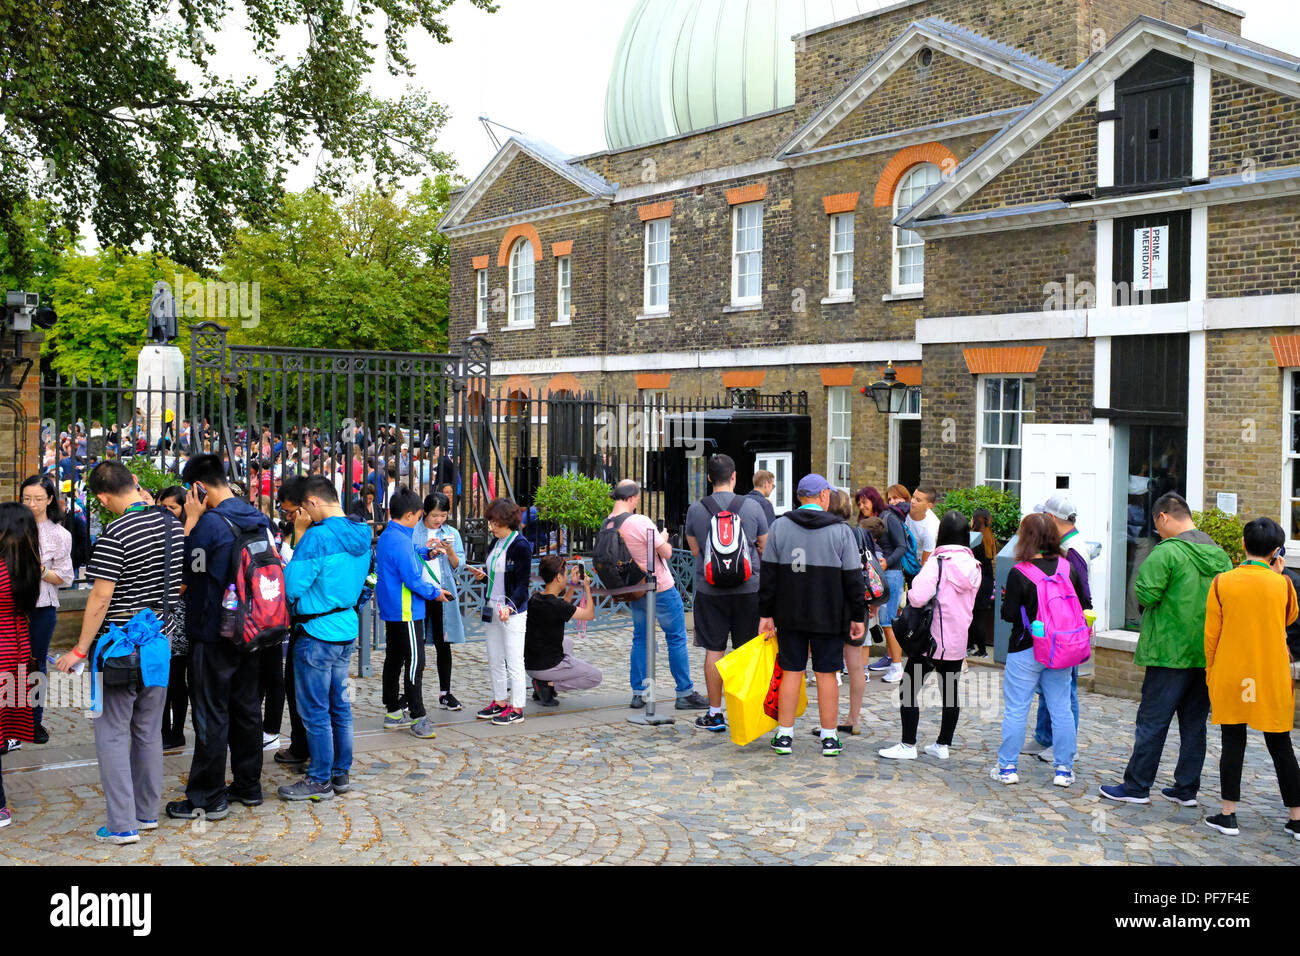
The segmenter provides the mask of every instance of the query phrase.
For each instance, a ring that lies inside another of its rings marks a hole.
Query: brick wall
[[[486,220],[517,212],[544,207],[560,203],[591,198],[586,192],[528,156],[521,154],[514,159],[474,207],[466,219],[470,222]]]
[[[1063,194],[1094,190],[1097,185],[1097,134],[1096,105],[1094,100],[1082,108],[977,192],[960,207],[964,213],[1057,200]]]
[[[1071,274],[1077,283],[1095,280],[1095,223],[1075,223],[1027,230],[933,240],[926,245],[926,293],[923,312],[927,316],[955,316],[1044,310],[1047,304],[1049,282],[1066,285]]]
[[[924,349],[924,385],[922,401],[922,477],[942,490],[973,485],[976,477],[978,377],[970,373],[960,345],[927,345]],[[1042,423],[1083,424],[1092,422],[1094,348],[1091,339],[1016,341],[1017,346],[1045,346],[1044,356],[1034,379],[1034,421]]]
[[[1209,207],[1208,214],[1207,294],[1211,298],[1294,293],[1300,292],[1300,198],[1289,197]]]
[[[1208,331],[1205,336],[1207,351],[1205,469],[1205,501],[1213,504],[1219,491],[1238,494],[1239,514],[1248,519],[1265,515],[1288,525],[1279,511],[1282,492],[1282,445],[1283,373],[1277,367],[1269,337],[1294,334],[1294,328]]]
[[[1213,73],[1211,99],[1210,176],[1238,174],[1249,168],[1257,173],[1272,168],[1300,164],[1300,100],[1253,85],[1219,73]]]
[[[819,145],[823,146],[855,140],[882,133],[908,129],[1028,104],[1038,97],[1035,92],[953,57],[936,53],[930,67],[924,68],[913,59],[905,64],[841,122]]]
[[[39,370],[41,333],[33,332],[24,337],[21,357],[30,358],[34,364],[22,389],[0,392],[0,496],[7,501],[14,501],[19,499],[19,486],[26,476],[38,472],[41,464]],[[4,355],[15,355],[12,340],[7,340],[2,349]]]

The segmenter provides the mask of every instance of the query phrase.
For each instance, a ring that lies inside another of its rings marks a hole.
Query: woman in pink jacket
[[[901,692],[902,742],[879,752],[880,756],[891,759],[917,759],[916,743],[920,712],[919,697],[926,676],[933,670],[939,673],[943,704],[940,730],[936,742],[925,749],[927,753],[939,759],[947,759],[959,714],[957,687],[965,657],[974,604],[982,576],[980,567],[970,548],[970,525],[968,519],[958,511],[950,511],[940,520],[935,549],[913,581],[906,598],[913,607],[920,607],[934,597],[938,586],[938,596],[931,624],[931,634],[937,647],[936,656],[905,660]]]

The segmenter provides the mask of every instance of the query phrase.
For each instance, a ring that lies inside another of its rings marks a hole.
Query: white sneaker
[[[1057,767],[1053,783],[1057,787],[1069,787],[1076,781],[1072,771],[1064,767]]]
[[[949,747],[938,743],[934,743],[926,747],[926,753],[938,759],[943,760],[949,759]]]
[[[918,755],[916,746],[900,743],[889,748],[881,749],[877,752],[880,756],[888,759],[911,760],[917,759]]]
[[[275,751],[279,749],[280,738],[280,734],[269,734],[264,732],[263,737],[263,747],[264,751]]]
[[[991,773],[992,778],[999,781],[1005,785],[1012,785],[1018,783],[1018,775],[1017,768],[1013,765],[1009,765],[1005,767],[995,766]]]
[[[891,664],[891,666],[883,678],[884,682],[889,683],[898,683],[903,679],[904,669],[901,663]]]

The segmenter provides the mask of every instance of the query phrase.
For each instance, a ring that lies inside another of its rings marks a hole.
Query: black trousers
[[[163,713],[162,735],[165,742],[175,741],[183,737],[189,700],[188,681],[189,655],[171,658],[167,695]]]
[[[960,713],[957,689],[963,660],[933,660],[926,658],[913,659],[909,657],[904,664],[903,678],[900,684],[900,712],[902,724],[902,742],[911,745],[916,744],[920,713],[919,700],[925,677],[934,670],[939,674],[942,702],[941,724],[937,743],[950,746]]]
[[[1300,768],[1288,732],[1264,732],[1264,738],[1274,765],[1284,805],[1290,808],[1300,806]],[[1222,754],[1220,764],[1222,799],[1233,802],[1240,801],[1241,780],[1247,736],[1247,724],[1222,725]]]
[[[286,701],[288,706],[291,731],[289,749],[291,755],[305,759],[309,758],[309,748],[305,726],[296,707],[296,692],[294,680],[294,649],[298,640],[304,635],[301,625],[296,625],[291,629],[287,651],[283,666],[283,677]]]
[[[391,713],[401,709],[401,701],[405,696],[411,719],[417,720],[425,716],[421,685],[425,662],[425,653],[422,635],[417,632],[417,622],[413,621],[385,622],[386,650],[382,675],[383,703],[386,710]]]
[[[281,729],[286,698],[285,669],[283,645],[264,649],[256,654],[260,658],[259,675],[260,692],[263,705],[263,729],[265,733],[278,735]]]
[[[444,640],[443,615],[443,603],[435,601],[426,602],[426,615],[424,621],[425,643],[434,646],[440,694],[450,693],[452,668],[452,647]]]
[[[190,685],[196,741],[186,795],[195,807],[212,808],[224,802],[226,789],[226,754],[229,750],[233,781],[230,789],[241,796],[261,797],[262,719],[259,695],[260,660],[257,653],[247,654],[226,643],[194,642],[191,653]]]
[[[968,646],[975,646],[982,651],[987,650],[988,645],[993,642],[993,634],[995,621],[994,614],[994,607],[984,608],[976,607],[973,612],[972,621],[968,633]]]

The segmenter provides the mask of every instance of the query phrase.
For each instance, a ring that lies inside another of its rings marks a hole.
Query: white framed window
[[[1033,379],[989,375],[979,377],[977,412],[978,430],[977,469],[978,484],[1019,494],[1021,479],[1022,425],[1033,419]]]
[[[755,454],[755,470],[766,470],[774,475],[774,488],[769,500],[773,504],[774,513],[779,516],[793,508],[793,456],[791,452],[764,452]]]
[[[669,311],[670,249],[671,219],[663,218],[645,222],[644,284],[643,307],[646,314],[663,313]]]
[[[488,327],[488,318],[491,306],[491,297],[489,287],[489,277],[487,269],[481,269],[476,271],[477,294],[476,331],[486,331]]]
[[[846,386],[836,386],[827,388],[828,421],[827,432],[828,437],[827,452],[827,477],[831,484],[840,490],[850,494],[852,477],[851,446],[851,407],[850,388]]]
[[[535,288],[534,253],[531,241],[521,238],[515,244],[510,255],[509,278],[510,283],[508,325],[515,327],[531,327],[534,323],[534,294]]]
[[[831,215],[830,220],[830,237],[829,292],[831,297],[849,298],[853,296],[854,239],[855,214],[850,212]]]
[[[1283,389],[1284,420],[1283,425],[1283,451],[1282,469],[1283,511],[1281,523],[1286,530],[1288,541],[1292,543],[1291,551],[1300,546],[1300,369],[1290,368],[1284,370]]]
[[[736,205],[733,210],[732,306],[761,305],[762,293],[762,237],[763,202]]]
[[[557,257],[557,317],[556,324],[569,324],[571,317],[571,256]]]
[[[910,230],[894,227],[893,232],[893,260],[891,284],[893,294],[919,293],[924,289],[924,242],[918,234]],[[893,213],[895,218],[905,213],[923,197],[926,192],[940,181],[941,172],[938,166],[930,163],[922,163],[909,170],[901,179],[896,190]]]

